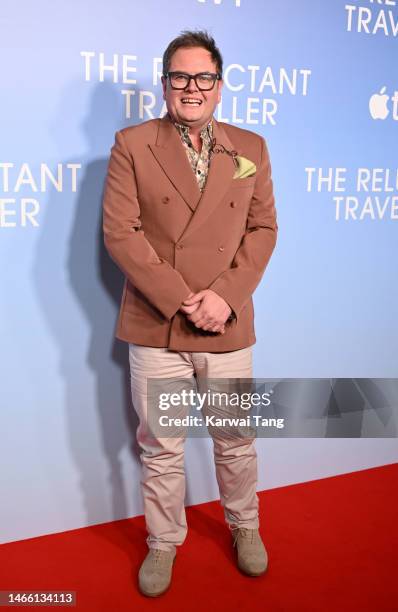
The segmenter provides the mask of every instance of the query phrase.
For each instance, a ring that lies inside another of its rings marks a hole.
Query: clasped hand
[[[195,326],[204,330],[224,334],[225,332],[225,323],[232,311],[231,308],[224,299],[215,292],[209,289],[205,289],[195,294],[191,292],[187,299],[184,300],[180,309]]]

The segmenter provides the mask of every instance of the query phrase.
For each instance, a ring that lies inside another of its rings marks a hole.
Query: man
[[[255,342],[252,295],[262,276],[276,243],[277,227],[269,156],[264,139],[256,134],[216,120],[212,115],[221,98],[222,80],[222,57],[213,39],[205,32],[185,31],[168,45],[163,57],[162,94],[169,112],[161,119],[155,119],[117,131],[111,152],[104,196],[104,238],[107,249],[126,277],[117,327],[116,337],[129,343],[132,400],[139,419],[137,438],[141,450],[142,486],[149,551],[139,571],[139,586],[142,593],[153,597],[162,593],[169,587],[177,547],[183,543],[187,532],[185,505],[184,438],[150,438],[147,380],[151,378],[250,378],[252,374],[252,346]],[[238,568],[250,575],[261,575],[267,568],[267,554],[259,533],[256,454],[253,439],[228,439],[212,434],[217,478],[226,521],[237,549]]]

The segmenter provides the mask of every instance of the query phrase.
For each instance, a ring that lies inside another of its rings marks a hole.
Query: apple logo
[[[370,98],[369,103],[369,110],[371,115],[373,119],[380,119],[384,120],[389,113],[389,109],[387,107],[387,103],[389,96],[385,94],[386,86],[385,86],[380,90],[380,94],[375,94]]]

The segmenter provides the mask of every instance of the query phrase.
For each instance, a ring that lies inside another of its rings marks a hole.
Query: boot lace
[[[235,528],[237,529],[233,529],[233,535],[234,539],[233,542],[233,546],[236,546],[237,541],[239,537],[240,536],[244,538],[250,538],[250,543],[253,543],[255,531],[254,529],[244,528]]]
[[[161,565],[168,561],[168,556],[167,552],[160,549],[152,549],[153,551],[153,556],[155,563],[156,564]]]

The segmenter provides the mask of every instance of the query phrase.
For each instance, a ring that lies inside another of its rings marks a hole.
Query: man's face
[[[163,97],[166,102],[167,109],[172,118],[179,123],[187,126],[200,128],[208,123],[213,115],[215,109],[221,98],[222,80],[217,80],[212,90],[206,91],[202,91],[198,89],[194,80],[192,78],[184,90],[176,90],[171,88],[170,82],[169,78],[162,77]],[[191,48],[180,48],[173,54],[170,65],[169,71],[176,71],[194,74],[204,72],[217,73],[216,65],[212,60],[210,52],[201,47],[193,47]],[[182,102],[187,98],[194,99],[200,101],[199,105]]]

